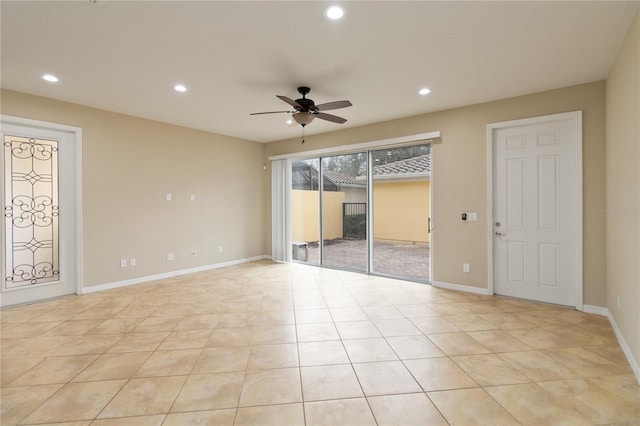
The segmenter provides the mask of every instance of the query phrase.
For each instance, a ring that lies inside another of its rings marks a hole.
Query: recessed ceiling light
[[[325,14],[329,19],[333,20],[337,20],[341,19],[344,15],[344,10],[339,6],[332,6],[327,9],[326,8]]]
[[[430,89],[426,88],[421,88],[423,89],[420,89],[418,93],[421,95],[426,95],[430,93]]]
[[[59,80],[57,77],[51,74],[46,74],[42,76],[43,79],[49,82],[58,82]]]
[[[187,90],[187,89],[184,85],[180,84],[176,84],[173,89],[179,92],[186,92]]]
[[[286,122],[287,125],[289,125],[293,124],[293,120],[292,119],[288,119]]]

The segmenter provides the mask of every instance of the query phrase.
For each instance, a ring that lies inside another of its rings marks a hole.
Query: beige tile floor
[[[300,265],[285,265],[262,261],[103,292],[1,310],[1,424],[132,425],[359,425],[640,424],[640,388],[606,318],[542,304],[442,290],[426,285]]]

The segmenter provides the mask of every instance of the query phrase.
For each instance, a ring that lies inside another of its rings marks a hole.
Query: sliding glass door
[[[320,214],[319,193],[320,189],[319,170],[319,159],[292,161],[291,219],[292,235],[292,259],[316,265],[320,265],[320,252],[319,248],[320,234]]]
[[[430,209],[431,187],[431,158],[429,145],[414,146],[371,151],[373,184],[372,193],[373,241],[372,248],[372,273],[420,281],[430,281]]]
[[[348,270],[371,273],[424,282],[430,281],[430,261],[431,161],[430,144],[329,156],[292,162],[291,219],[294,261]]]
[[[326,157],[321,159],[323,181],[321,202],[322,220],[322,265],[344,269],[366,272],[368,259],[367,240],[367,152]]]

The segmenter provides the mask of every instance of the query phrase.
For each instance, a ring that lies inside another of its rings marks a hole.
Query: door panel
[[[373,223],[372,264],[372,272],[388,276],[425,282],[430,282],[430,264],[431,242],[430,226],[431,206],[431,147],[427,144],[377,150],[371,152],[372,170],[372,219]]]
[[[538,263],[539,271],[539,285],[542,286],[557,288],[559,287],[559,277],[560,273],[559,264],[559,245],[551,243],[539,243],[539,265]]]
[[[578,186],[578,151],[579,137],[575,118],[565,118],[551,118],[547,121],[539,120],[535,123],[496,129],[493,135],[493,203],[494,290],[498,294],[571,306],[577,306],[578,282],[578,234],[579,212],[577,190]]]
[[[3,204],[4,220],[2,229],[3,235],[1,306],[6,306],[37,301],[77,293],[77,281],[76,222],[76,148],[75,133],[51,128],[33,127],[7,122],[3,119],[2,132],[2,148]]]
[[[525,176],[526,172],[526,164],[524,158],[512,158],[507,160],[507,182],[506,204],[507,214],[507,224],[510,229],[524,229],[526,221],[526,213],[525,196],[526,180]]]
[[[507,281],[513,284],[524,284],[526,276],[526,244],[521,241],[509,240],[507,243]]]
[[[322,265],[344,269],[367,272],[368,257],[367,240],[367,213],[366,209],[367,193],[367,152],[321,158],[322,176],[321,206],[322,234]],[[363,204],[365,209],[352,208]]]
[[[315,265],[320,265],[320,253],[319,247],[320,235],[319,202],[320,198],[319,193],[319,159],[309,159],[292,161],[291,225],[292,229],[292,260],[300,262],[304,262]]]
[[[558,172],[558,155],[552,156],[545,156],[538,158],[538,194],[539,206],[538,224],[539,230],[548,231],[558,231],[558,218],[559,214],[558,207],[558,193],[559,189]]]

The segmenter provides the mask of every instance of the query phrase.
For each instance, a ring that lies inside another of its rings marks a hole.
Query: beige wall
[[[606,213],[607,306],[626,341],[637,363],[640,364],[640,169],[640,32],[639,14],[637,14],[607,79],[606,113],[606,192]]]
[[[430,181],[408,182],[388,181],[386,182],[374,182],[373,202],[374,214],[374,239],[429,243],[428,220],[430,213]]]
[[[584,224],[584,304],[606,306],[605,271],[605,219],[602,213],[605,207],[604,160],[605,120],[605,83],[601,81],[587,84],[422,115],[307,137],[303,146],[298,138],[267,144],[265,151],[265,161],[271,156],[365,142],[440,130],[442,134],[442,142],[432,145],[433,172],[432,176],[434,232],[433,236],[433,280],[455,283],[487,289],[487,208],[486,125],[491,123],[577,110],[583,110]],[[478,222],[462,223],[459,215],[463,211],[480,213]],[[268,231],[264,250],[270,253],[271,237]],[[471,273],[462,273],[462,263],[470,263]],[[265,216],[265,225],[270,229],[270,208]],[[265,183],[265,193],[270,194],[269,184]]]
[[[267,174],[263,169],[263,145],[233,138],[179,127],[6,90],[1,91],[1,110],[3,114],[81,127],[83,131],[83,252],[84,286],[90,286],[262,255],[265,235],[263,215],[265,208],[263,189]],[[120,259],[137,258],[137,267],[119,268]],[[175,261],[166,261],[167,252],[175,253]],[[189,250],[198,250],[198,257],[189,258]],[[166,202],[166,193],[172,193],[173,201]],[[195,202],[190,202],[190,194],[196,194]],[[218,252],[218,246],[223,246],[223,253]]]
[[[292,199],[291,203],[292,213],[292,241],[297,242],[308,242],[319,241],[319,192],[311,190],[292,190]],[[330,239],[341,238],[343,233],[342,206],[345,201],[345,193],[341,192],[325,191],[324,194],[323,207],[325,211],[323,229],[325,239]]]

